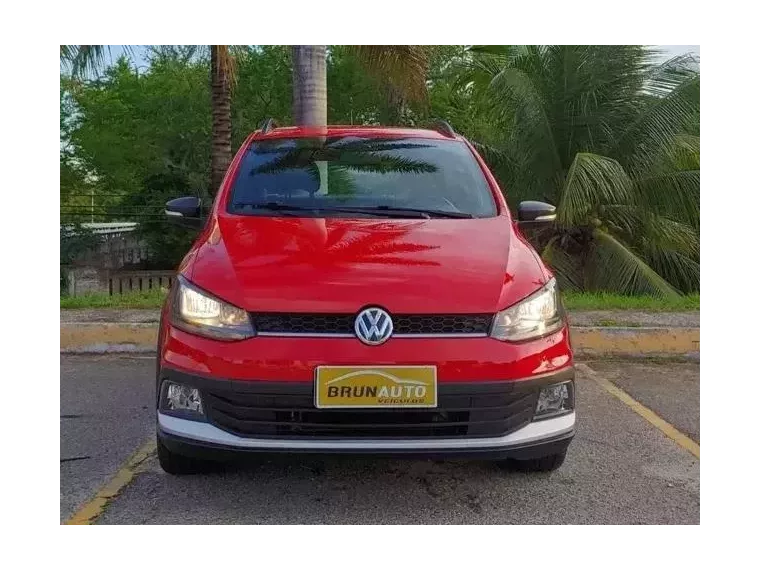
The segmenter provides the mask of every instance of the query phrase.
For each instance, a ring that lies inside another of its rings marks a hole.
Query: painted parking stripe
[[[580,369],[609,393],[618,399],[676,443],[699,459],[700,455],[700,445],[680,431],[653,411],[636,400],[609,380],[603,377],[584,363],[577,363],[576,367]]]
[[[148,441],[143,444],[120,468],[117,472],[96,494],[90,501],[85,504],[64,523],[70,525],[88,525],[94,522],[103,512],[108,503],[113,499],[129,484],[148,458],[154,454],[156,449],[156,442],[155,437],[151,437]]]

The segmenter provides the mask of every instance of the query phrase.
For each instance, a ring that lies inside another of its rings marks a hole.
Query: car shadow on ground
[[[481,459],[430,459],[419,457],[405,457],[381,456],[367,457],[346,455],[340,456],[301,455],[297,456],[281,454],[258,454],[254,457],[234,459],[226,462],[207,461],[199,465],[199,469],[196,475],[182,475],[170,476],[185,478],[200,475],[219,475],[258,476],[264,474],[293,474],[300,471],[320,477],[332,469],[340,472],[363,471],[369,472],[374,471],[381,472],[390,468],[397,469],[401,466],[426,465],[433,469],[438,467],[457,466],[461,469],[471,468],[488,471],[498,474],[522,474],[529,473],[533,476],[547,476],[548,473],[526,471],[524,464],[512,459],[495,460]]]

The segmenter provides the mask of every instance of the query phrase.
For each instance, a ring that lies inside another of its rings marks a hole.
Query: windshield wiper
[[[288,213],[288,215],[297,215],[292,212],[310,212],[314,213],[321,212],[334,212],[363,213],[378,216],[383,214],[369,210],[370,211],[360,208],[347,208],[327,206],[302,206],[277,202],[267,202],[265,203],[232,203],[233,208],[240,209],[267,210]]]
[[[399,214],[405,214],[409,213],[413,214],[417,214],[421,217],[430,218],[436,217],[443,218],[474,218],[474,215],[469,213],[458,211],[441,210],[433,209],[425,209],[402,207],[398,207],[383,205],[364,208],[362,210],[384,212]]]
[[[357,213],[375,216],[406,217],[416,217],[429,219],[434,217],[445,218],[474,218],[470,213],[428,209],[423,209],[389,206],[385,205],[365,207],[315,206],[311,207],[288,204],[280,202],[267,202],[265,203],[233,203],[233,208],[240,209],[269,210],[283,212],[293,212],[306,211],[315,213],[320,211],[347,213]]]
[[[271,201],[273,202],[259,203],[250,203],[238,202],[232,204],[233,208],[240,209],[256,209],[279,210],[287,211],[290,210],[301,210],[306,209],[297,206]]]

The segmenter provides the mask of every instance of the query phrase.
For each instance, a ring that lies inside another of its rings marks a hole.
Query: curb
[[[627,357],[671,357],[675,356],[699,358],[699,328],[571,326],[571,341],[577,356],[586,357],[620,356]],[[71,322],[60,324],[60,352],[86,354],[131,353],[156,353],[158,323],[133,323]]]
[[[699,358],[700,347],[699,328],[641,327],[571,327],[571,340],[576,356],[587,357],[621,356],[646,358],[657,357],[676,357]]]

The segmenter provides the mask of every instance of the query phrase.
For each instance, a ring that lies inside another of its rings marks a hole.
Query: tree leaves
[[[465,76],[477,87],[487,83],[496,116],[503,120],[503,133],[480,145],[512,198],[550,201],[558,205],[557,220],[543,255],[566,287],[667,295],[699,288],[699,73],[695,60],[687,55],[655,65],[656,50],[642,46],[559,46],[472,46]]]
[[[409,100],[422,101],[427,98],[427,87],[426,83],[430,54],[430,46],[398,45],[353,45],[351,50],[367,70],[371,74],[388,84],[405,98]]]
[[[567,174],[559,203],[557,221],[560,226],[569,227],[588,224],[594,221],[592,217],[602,204],[631,204],[635,202],[630,178],[617,161],[604,156],[588,153],[578,153]]]
[[[429,94],[430,115],[447,118],[456,129],[475,142],[515,207],[520,199],[538,199],[558,204],[558,222],[549,230],[543,255],[566,288],[665,294],[699,289],[700,162],[699,157],[699,73],[696,61],[688,55],[654,64],[655,51],[644,46],[556,46],[330,46],[328,59],[329,121],[336,124],[388,123],[421,124],[428,115],[425,100]],[[95,180],[115,195],[141,193],[144,178],[170,167],[185,174],[193,187],[204,183],[208,173],[210,119],[208,85],[208,45],[199,49],[161,47],[153,49],[149,68],[138,73],[124,62],[115,64],[97,81],[79,81],[68,88],[76,120],[69,123],[70,153],[62,163],[62,179],[77,192],[68,167],[75,164],[80,179]],[[229,46],[239,76],[232,103],[233,147],[268,115],[286,122],[291,111],[290,55],[287,46]],[[108,55],[108,46],[61,46],[61,62],[84,77]],[[358,156],[352,170],[413,170],[419,166]],[[329,171],[331,191],[350,191],[349,169]],[[404,99],[419,102],[401,116],[377,81]]]
[[[593,291],[604,291],[635,295],[640,294],[646,294],[658,297],[674,297],[680,294],[639,256],[625,245],[609,234],[598,229],[593,232],[594,241],[586,271],[586,288]]]

